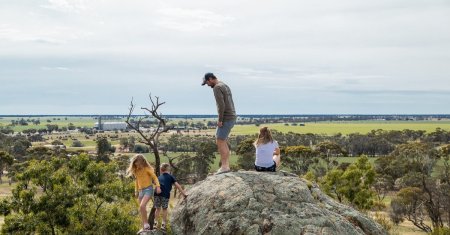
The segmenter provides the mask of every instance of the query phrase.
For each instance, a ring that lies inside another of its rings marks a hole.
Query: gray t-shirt
[[[223,122],[223,121],[236,119],[236,114],[234,104],[232,97],[232,94],[230,88],[224,83],[220,81],[214,86],[213,90],[216,101],[217,111],[218,111],[219,121]]]

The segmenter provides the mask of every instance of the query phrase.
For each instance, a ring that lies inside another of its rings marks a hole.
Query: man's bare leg
[[[221,157],[221,170],[224,171],[228,171],[230,170],[229,161],[230,151],[226,140],[218,139],[216,139],[216,145],[217,143],[219,153]]]

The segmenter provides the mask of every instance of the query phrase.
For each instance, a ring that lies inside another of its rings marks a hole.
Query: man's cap
[[[203,81],[201,85],[204,86],[208,80],[212,78],[215,79],[216,79],[215,75],[212,73],[206,73],[203,78]]]

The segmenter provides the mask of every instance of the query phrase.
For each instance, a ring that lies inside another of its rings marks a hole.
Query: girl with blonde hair
[[[279,147],[278,142],[274,140],[270,131],[267,127],[261,127],[258,137],[254,143],[256,150],[255,171],[264,171],[275,172],[276,168],[280,166],[280,151]]]
[[[147,211],[146,207],[149,201],[153,196],[153,186],[156,186],[156,192],[161,194],[160,184],[158,179],[154,171],[154,169],[145,158],[142,154],[136,154],[131,160],[129,167],[127,171],[128,176],[135,178],[135,195],[138,199],[139,203],[139,209],[143,228],[138,232],[138,234],[145,231],[150,231],[150,225],[148,224]]]

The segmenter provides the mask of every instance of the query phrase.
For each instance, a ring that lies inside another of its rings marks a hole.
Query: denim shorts
[[[236,120],[234,119],[232,120],[225,120],[222,127],[217,127],[216,132],[216,137],[217,139],[226,140],[228,137],[231,131],[231,130],[234,126]]]
[[[149,186],[149,187],[139,190],[139,199],[142,199],[145,195],[146,197],[146,195],[151,197],[152,195],[153,197],[153,190],[152,186]]]

